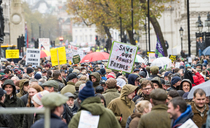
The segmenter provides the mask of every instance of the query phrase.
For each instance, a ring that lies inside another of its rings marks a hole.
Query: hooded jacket
[[[180,126],[184,123],[189,119],[192,119],[193,117],[193,115],[192,110],[190,105],[188,105],[186,111],[185,112],[181,114],[182,115],[175,120],[172,120],[171,124],[171,128],[176,128]]]
[[[73,94],[76,92],[75,87],[75,83],[71,82],[67,82],[67,85],[63,88],[62,89],[60,92],[62,93],[60,94],[66,94],[64,93],[71,92]]]
[[[12,91],[13,96],[11,97],[8,95],[6,95],[6,98],[4,104],[6,107],[6,108],[9,107],[25,107],[23,101],[19,99],[16,95],[16,89],[14,84],[12,80],[8,79],[9,80],[5,80],[5,82],[3,84],[2,88],[5,89],[5,85],[12,85],[13,89],[13,93]],[[12,115],[12,116],[15,123],[16,128],[22,128],[23,115],[17,114],[16,114]]]
[[[107,107],[109,103],[114,99],[120,97],[120,92],[119,94],[116,88],[111,88],[113,89],[108,89],[103,93],[105,94],[102,94],[104,97],[106,101],[106,102]]]
[[[126,125],[127,118],[132,114],[135,106],[135,104],[130,98],[129,100],[127,96],[133,92],[138,88],[138,86],[134,86],[130,84],[127,84],[122,88],[120,97],[115,99],[110,102],[107,108],[109,108],[115,115],[118,120],[120,120],[121,115],[122,116],[121,127],[123,127],[124,128]]]
[[[135,85],[135,81],[139,76],[135,74],[129,74],[128,79],[128,84]]]
[[[114,115],[109,109],[105,108],[101,102],[100,98],[98,97],[90,97],[86,99],[81,103],[81,109],[80,107],[79,112],[75,115],[73,117],[71,120],[71,121],[68,126],[68,128],[78,128],[79,124],[80,117],[81,113],[81,110],[85,110],[90,112],[93,115],[99,115],[100,119],[99,118],[98,128],[120,128],[120,124],[119,123],[116,119]]]
[[[94,88],[98,86],[100,81],[100,74],[98,72],[94,72],[90,74],[89,77],[90,81],[93,81],[91,80],[91,76],[97,77],[96,78],[96,82],[93,82],[93,86]]]
[[[183,79],[179,87],[180,87],[179,90],[183,90],[183,84],[184,82],[188,82],[190,84],[190,88],[189,92],[191,90],[192,86],[192,84],[190,80],[188,79]]]
[[[21,79],[19,83],[20,91],[21,92],[17,93],[17,97],[19,98],[28,93],[24,91],[24,84],[30,81],[27,79],[22,79],[22,81]]]

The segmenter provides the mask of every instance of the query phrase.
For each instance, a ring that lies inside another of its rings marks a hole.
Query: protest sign
[[[169,59],[170,58],[172,62],[176,61],[176,56],[174,55],[169,55]]]
[[[52,66],[61,65],[62,64],[66,64],[67,63],[66,60],[66,54],[65,47],[59,47],[61,48],[56,48],[50,49],[51,57]]]
[[[50,39],[48,38],[39,38],[39,49],[41,50],[45,50],[50,51]]]
[[[81,112],[81,116],[80,116],[78,128],[98,128],[98,125],[100,116],[98,115],[92,115],[89,111],[83,110]]]
[[[74,55],[73,58],[73,62],[74,64],[78,64],[80,61],[80,56],[78,55]]]
[[[27,48],[26,55],[26,65],[31,64],[34,66],[39,66],[40,64],[40,49],[35,49]]]
[[[156,53],[149,53],[149,63],[151,63],[156,59],[155,54]]]
[[[121,71],[129,73],[131,73],[133,69],[133,66],[137,51],[137,47],[136,46],[127,44],[114,41],[112,44],[112,46],[107,67],[114,70]]]
[[[6,58],[11,58],[11,59],[15,58],[19,58],[19,50],[17,49],[13,49],[11,50],[6,50]]]

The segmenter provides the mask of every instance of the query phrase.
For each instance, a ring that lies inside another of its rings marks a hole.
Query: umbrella
[[[202,55],[210,55],[210,46],[208,46],[208,47],[204,49],[202,53],[204,54]]]
[[[171,67],[171,60],[167,57],[162,57],[155,59],[151,64],[151,66],[156,66],[164,68],[166,66],[167,67]]]
[[[41,50],[40,57],[41,58],[42,58],[50,56],[50,52],[46,50]]]
[[[81,63],[90,62],[102,60],[106,60],[109,59],[109,54],[105,52],[95,52],[88,54],[85,56],[83,58],[80,62]]]
[[[145,63],[144,59],[140,56],[138,55],[136,55],[135,62],[141,63]]]
[[[193,95],[195,90],[199,88],[204,90],[206,92],[206,96],[210,96],[210,81],[206,81],[208,82],[205,82],[193,87],[190,91],[188,95],[188,99],[193,99]]]

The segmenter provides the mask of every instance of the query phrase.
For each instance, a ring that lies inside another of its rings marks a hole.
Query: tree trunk
[[[127,30],[130,42],[132,45],[136,45],[134,38],[131,36],[133,36],[132,32],[133,34],[132,30]]]
[[[165,48],[165,43],[164,38],[162,33],[161,28],[158,21],[157,20],[157,19],[150,10],[151,14],[150,12],[150,21],[153,26],[154,29],[157,37],[159,37],[160,42],[163,48],[165,56],[168,56],[166,46]],[[144,11],[147,12],[146,6],[143,5],[146,5],[146,0],[139,0],[140,2],[141,4],[142,2],[142,8],[146,10]],[[152,14],[152,18],[151,16]]]
[[[106,33],[108,37],[108,41],[105,43],[109,43],[107,44],[105,45],[108,46],[107,49],[107,51],[111,49],[112,43],[112,39],[111,34],[108,27],[104,25],[103,25],[105,32]]]

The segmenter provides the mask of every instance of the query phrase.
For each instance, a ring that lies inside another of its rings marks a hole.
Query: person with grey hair
[[[29,82],[29,86],[36,84],[38,84],[38,80],[37,80],[33,78],[34,79],[30,79]]]

